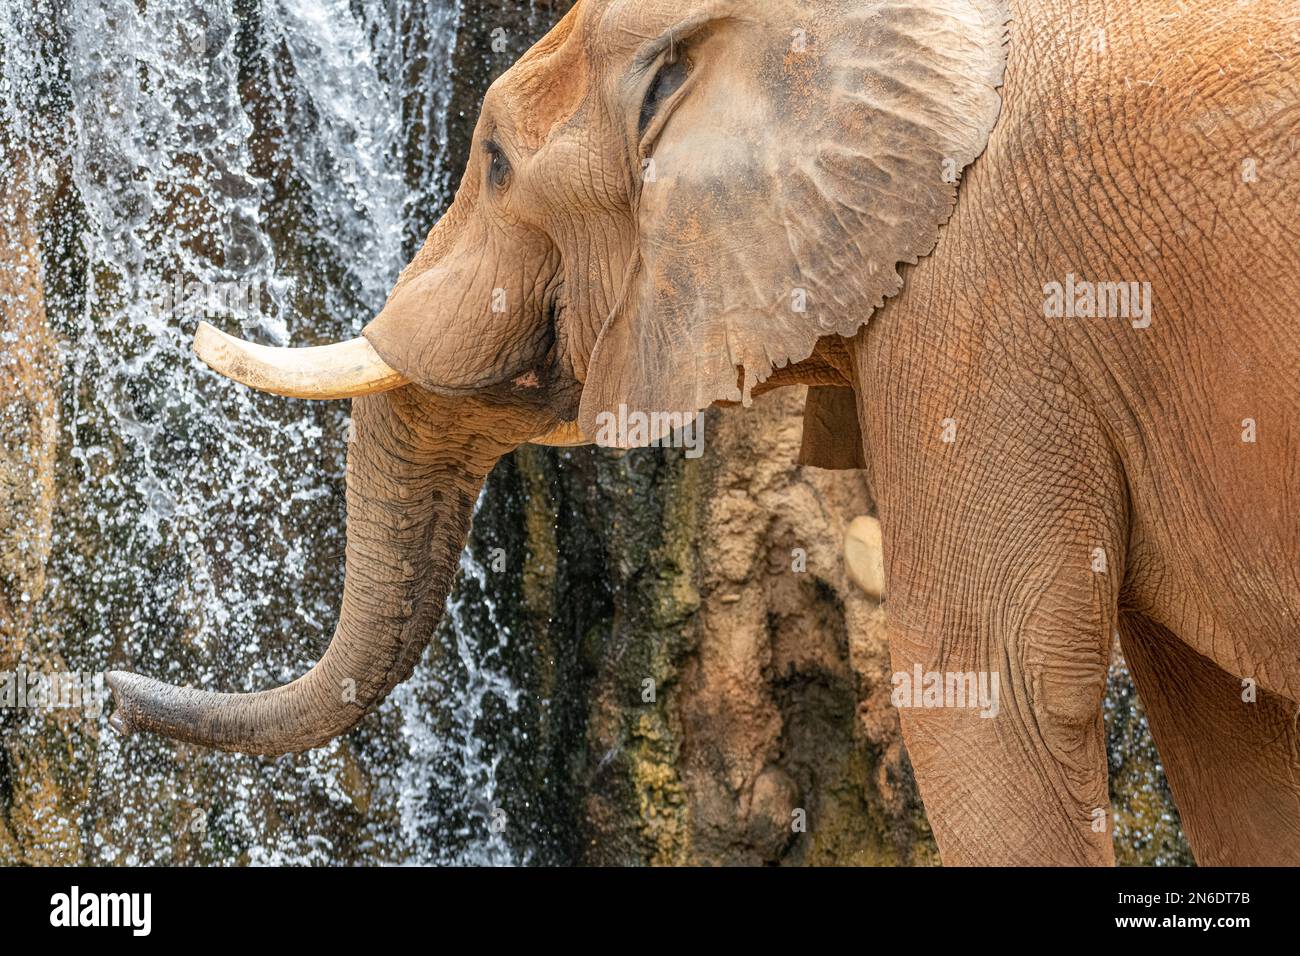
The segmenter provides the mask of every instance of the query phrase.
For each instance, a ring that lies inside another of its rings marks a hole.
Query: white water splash
[[[40,641],[80,667],[127,666],[159,678],[213,689],[251,691],[289,681],[311,665],[331,631],[341,590],[345,407],[282,401],[249,392],[202,369],[189,349],[199,319],[269,343],[311,344],[350,336],[379,309],[405,261],[404,242],[423,235],[450,196],[446,148],[460,0],[392,0],[358,5],[342,0],[69,0],[59,8],[66,98],[36,115],[21,97],[5,95],[5,120],[21,139],[42,123],[56,130],[77,202],[78,269],[46,303],[63,345],[63,460],[54,555],[38,621]],[[87,863],[172,863],[183,844],[199,842],[209,860],[270,864],[334,862],[341,850],[312,827],[307,804],[356,822],[365,860],[508,864],[518,860],[492,824],[499,756],[478,731],[486,698],[519,703],[495,650],[481,648],[453,601],[449,632],[458,666],[436,669],[426,662],[383,709],[385,726],[400,723],[403,744],[344,743],[273,762],[203,753],[200,771],[182,748],[102,734],[92,769],[101,799],[80,822]],[[0,18],[7,92],[22,70],[53,76],[36,39],[53,6],[24,11],[6,4]],[[204,315],[182,293],[192,283],[205,290],[254,290],[218,315]],[[394,802],[400,833],[370,827],[366,810]],[[461,566],[472,577],[483,573],[467,555]]]
[[[499,645],[489,647],[475,640],[466,617],[465,594],[457,594],[446,609],[454,636],[457,667],[453,693],[444,700],[451,719],[449,728],[439,733],[428,720],[428,710],[419,705],[421,696],[442,694],[449,684],[422,674],[395,692],[404,717],[402,732],[414,758],[403,765],[401,777],[401,820],[408,844],[434,850],[417,855],[412,861],[424,864],[471,863],[502,865],[522,862],[504,839],[505,810],[498,803],[500,785],[497,773],[502,755],[493,752],[480,732],[489,698],[496,698],[513,713],[518,711],[522,693],[505,675],[499,651],[509,643],[509,629],[502,624],[490,594],[486,568],[467,550],[461,556],[462,575],[475,581]],[[424,838],[430,826],[430,794],[445,794],[463,792],[469,798],[457,809],[463,819],[455,834],[462,841],[469,840],[471,848],[447,854]],[[476,517],[484,501],[481,495],[475,509]],[[487,834],[487,840],[476,842],[475,835]]]

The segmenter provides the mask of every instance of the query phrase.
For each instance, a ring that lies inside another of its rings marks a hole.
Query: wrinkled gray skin
[[[1300,863],[1295,713],[1300,695],[1300,515],[1291,490],[1300,467],[1293,304],[1300,299],[1296,198],[1285,174],[1297,128],[1294,15],[1286,2],[1168,11],[1154,0],[935,0],[918,4],[828,0],[586,0],[488,92],[462,190],[365,335],[384,360],[415,384],[356,402],[349,462],[347,588],[335,641],[311,673],[284,688],[244,697],[185,690],[114,673],[120,724],[224,749],[270,754],[313,747],[346,730],[409,673],[442,610],[477,488],[500,455],[568,420],[593,437],[602,414],[619,409],[687,412],[795,382],[840,390],[818,394],[808,461],[867,466],[882,523],[894,669],[996,674],[1001,692],[996,718],[957,708],[905,708],[902,728],[945,863],[1112,863],[1101,702],[1113,633],[1120,633],[1199,862]],[[1151,284],[1153,312],[1084,320],[1044,314],[1045,286],[1070,277]],[[1247,418],[1260,438],[1241,440]]]

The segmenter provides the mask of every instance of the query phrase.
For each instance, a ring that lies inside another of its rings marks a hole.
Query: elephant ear
[[[777,369],[810,356],[819,337],[834,334],[852,338],[884,301],[903,287],[897,265],[916,262],[932,250],[956,203],[958,174],[984,150],[1000,109],[1009,16],[1001,0],[918,0],[914,2],[864,2],[860,0],[739,0],[715,5],[718,15],[680,40],[690,73],[655,141],[642,146],[648,156],[637,202],[638,248],[622,294],[600,334],[588,368],[579,423],[588,435],[597,434],[603,414],[618,415],[620,406],[642,412],[694,412],[720,400],[750,402],[752,389]]]
[[[798,464],[832,470],[860,470],[866,468],[863,437],[857,410],[857,396],[852,388],[825,386],[809,387],[805,403],[802,443]]]

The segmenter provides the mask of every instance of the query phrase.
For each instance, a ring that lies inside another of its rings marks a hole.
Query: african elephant
[[[409,675],[442,611],[479,488],[496,461],[523,442],[590,440],[619,409],[691,414],[719,402],[745,404],[764,389],[809,384],[803,463],[865,469],[882,528],[892,664],[900,675],[981,675],[999,690],[995,716],[938,698],[902,701],[903,733],[944,861],[959,864],[1111,864],[1102,698],[1113,636],[1119,632],[1197,859],[1203,863],[1300,863],[1297,704],[1300,699],[1300,375],[1300,336],[1291,314],[1300,297],[1300,231],[1292,147],[1299,129],[1294,8],[1284,0],[1229,7],[1130,0],[585,0],[488,91],[459,194],[360,340],[306,351],[263,349],[203,327],[196,347],[213,368],[259,389],[308,398],[352,398],[345,595],[336,634],[320,662],[292,684],[254,694],[220,695],[114,671],[115,724],[221,749],[270,754],[313,748],[346,731]]]

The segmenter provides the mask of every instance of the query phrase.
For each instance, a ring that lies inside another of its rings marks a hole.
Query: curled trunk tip
[[[129,737],[133,732],[130,716],[131,709],[134,706],[130,689],[136,681],[140,680],[140,676],[122,671],[111,671],[106,673],[105,680],[112,694],[115,707],[108,719],[110,727],[124,737]]]

